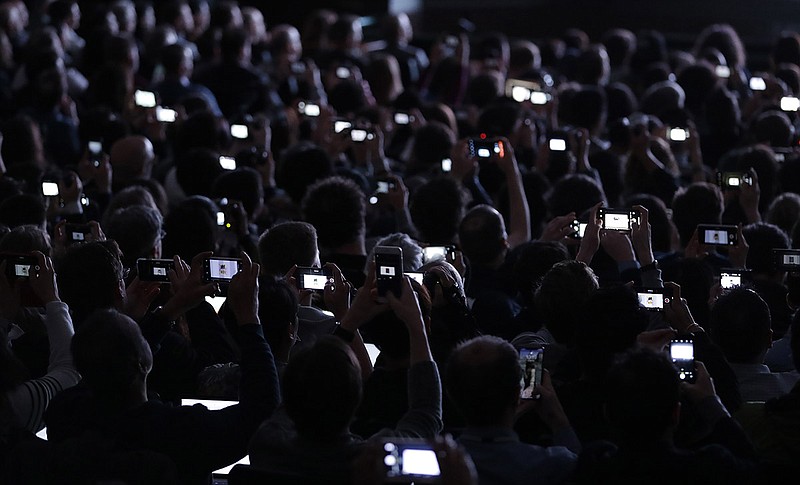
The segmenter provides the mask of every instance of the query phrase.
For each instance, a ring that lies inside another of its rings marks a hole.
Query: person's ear
[[[116,308],[121,311],[124,307],[127,295],[127,292],[124,280],[121,277],[118,281],[118,285],[115,289],[114,301],[116,302]]]

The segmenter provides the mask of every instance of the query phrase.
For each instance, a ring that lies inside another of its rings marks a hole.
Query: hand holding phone
[[[382,455],[381,454],[385,483],[408,483],[412,481],[416,483],[439,483],[441,472],[437,456],[430,443],[422,439],[406,438],[398,438],[394,437],[381,440]]]

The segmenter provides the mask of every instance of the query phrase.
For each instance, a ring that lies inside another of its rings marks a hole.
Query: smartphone
[[[358,143],[374,139],[375,134],[364,129],[352,129],[350,132],[351,140]]]
[[[48,197],[55,196],[59,196],[59,188],[57,182],[47,181],[42,181],[42,194]]]
[[[8,280],[26,279],[35,274],[40,269],[37,257],[29,254],[17,254],[5,253],[0,255],[0,260],[6,260],[6,276]]]
[[[722,65],[718,65],[716,66],[715,67],[715,72],[717,76],[723,79],[727,79],[731,76],[731,71],[729,67],[727,66]]]
[[[538,389],[541,384],[542,379],[544,348],[533,349],[527,348],[521,348],[519,351],[519,364],[522,371],[522,379],[520,387],[521,391],[520,398],[530,400],[539,399],[539,394]]]
[[[452,171],[452,167],[453,163],[451,158],[446,158],[441,160],[441,168],[442,172],[447,173]]]
[[[695,367],[694,350],[693,341],[690,339],[673,339],[670,344],[669,350],[671,359],[678,371],[679,378],[683,381],[694,383],[696,378]]]
[[[377,180],[377,186],[376,193],[388,193],[396,188],[396,183],[391,180]]]
[[[166,283],[170,282],[168,275],[169,270],[174,268],[174,261],[171,259],[149,259],[141,258],[137,260],[137,272],[138,278],[142,281],[154,281]]]
[[[720,270],[720,284],[721,288],[726,289],[731,289],[739,287],[742,285],[743,280],[746,270],[732,268],[728,269],[724,268]]]
[[[400,125],[407,125],[416,120],[414,117],[406,113],[400,112],[396,112],[394,115],[394,120],[395,124]]]
[[[400,247],[388,246],[377,246],[374,251],[377,289],[380,296],[385,296],[387,292],[391,291],[394,295],[399,296],[402,288],[403,268],[402,250]]]
[[[89,161],[92,162],[95,167],[99,167],[102,160],[103,150],[102,141],[96,140],[90,140],[87,144],[87,149],[89,156]]]
[[[415,281],[421,285],[425,284],[424,283],[424,273],[420,272],[406,272],[405,274]]]
[[[701,244],[709,245],[730,246],[734,246],[738,243],[737,233],[738,231],[736,226],[730,225],[708,225],[702,224],[697,226],[698,237]]]
[[[439,483],[441,472],[436,453],[428,442],[421,439],[391,437],[382,441],[382,458],[381,462],[384,469],[384,481],[388,483]]]
[[[136,90],[134,94],[134,101],[136,106],[144,108],[151,108],[156,107],[157,103],[156,100],[156,96],[154,92],[142,90]]]
[[[743,184],[752,185],[753,181],[751,176],[749,174],[742,172],[718,172],[717,177],[718,185],[724,190],[739,190]]]
[[[352,124],[350,121],[342,120],[334,120],[333,124],[334,132],[335,134],[341,133],[348,129],[352,128]]]
[[[548,141],[549,150],[554,151],[562,152],[567,150],[567,140],[560,138],[553,138]]]
[[[91,227],[89,224],[85,224],[67,223],[65,226],[65,233],[68,244],[79,242],[84,242],[87,240],[87,236],[91,234]]]
[[[786,96],[781,98],[780,102],[780,106],[781,110],[788,112],[794,112],[800,110],[800,101],[797,97],[791,96]]]
[[[574,220],[570,225],[572,232],[568,236],[574,239],[583,239],[588,223],[584,223],[577,220]]]
[[[203,282],[228,282],[233,278],[235,274],[239,272],[241,267],[241,260],[237,258],[210,257],[204,260],[203,273]]]
[[[174,123],[177,119],[177,111],[169,108],[165,108],[158,106],[156,109],[156,117],[157,121],[167,123]]]
[[[468,140],[468,144],[470,156],[481,158],[491,158],[494,154],[500,157],[504,157],[505,150],[502,141],[494,139],[487,139],[485,134],[482,134],[479,139],[472,138]]]
[[[307,290],[323,291],[325,288],[325,284],[332,281],[330,273],[327,269],[314,267],[297,267],[294,273],[298,289]]]
[[[639,215],[636,211],[629,209],[614,209],[601,207],[598,211],[598,216],[602,222],[602,229],[607,230],[623,232],[628,232],[632,230],[634,222],[638,223],[639,219]]]
[[[507,79],[505,89],[506,96],[520,103],[528,101],[535,105],[543,105],[550,101],[551,96],[542,90],[542,87],[539,83],[514,79]]]
[[[670,141],[677,142],[683,142],[687,140],[690,136],[690,132],[686,129],[682,128],[672,128],[667,131],[667,136]]]
[[[241,124],[232,124],[230,127],[230,133],[232,137],[241,140],[245,140],[249,138],[249,130],[247,125]]]
[[[641,287],[636,289],[638,299],[641,306],[648,311],[663,312],[665,309],[672,301],[673,293],[671,288],[643,288]]]
[[[222,168],[226,170],[235,170],[237,166],[235,158],[227,156],[219,156],[219,163]]]
[[[428,246],[423,248],[423,263],[427,264],[427,263],[438,260],[453,261],[453,252],[455,251],[455,247],[451,245],[445,246]]]
[[[750,78],[749,82],[749,86],[752,91],[766,91],[766,84],[765,80],[761,77],[754,76]]]
[[[300,113],[306,116],[311,117],[317,117],[321,114],[321,109],[319,105],[314,103],[306,102],[298,102],[298,109]]]
[[[778,270],[795,272],[800,271],[800,250],[796,249],[774,249],[773,252],[775,265]]]

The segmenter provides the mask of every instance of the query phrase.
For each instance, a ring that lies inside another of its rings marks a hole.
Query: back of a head
[[[287,148],[283,153],[276,174],[278,185],[286,191],[295,203],[300,203],[310,185],[317,181],[333,174],[333,164],[328,154],[321,148],[305,141]]]
[[[203,110],[192,113],[179,127],[175,141],[175,158],[179,159],[192,149],[203,148],[213,151],[219,151],[229,143],[230,139],[229,131],[224,129],[224,126],[213,112],[209,110]]]
[[[606,416],[610,423],[618,434],[619,441],[623,444],[634,445],[646,443],[651,444],[663,437],[665,432],[673,425],[673,419],[680,396],[680,383],[676,369],[665,355],[645,348],[624,353],[609,370],[606,380],[607,401],[606,406]]]
[[[800,34],[793,31],[783,31],[780,35],[775,44],[772,51],[772,63],[777,66],[782,63],[791,63],[800,66]]]
[[[789,146],[794,136],[795,131],[791,121],[786,114],[780,111],[770,110],[759,115],[754,123],[752,130],[757,143],[764,143],[773,147],[784,147]]]
[[[73,318],[76,328],[80,327],[82,320],[94,311],[100,309],[114,308],[118,301],[119,293],[123,272],[119,248],[114,241],[79,243],[69,247],[65,255],[56,262],[57,280],[61,299],[68,304],[73,313]]]
[[[224,30],[220,41],[220,51],[223,62],[234,63],[238,60],[243,50],[249,43],[248,36],[246,30],[242,28],[232,27]]]
[[[517,405],[521,388],[522,371],[518,363],[518,353],[510,343],[498,337],[492,336],[481,336],[460,344],[452,353],[447,364],[444,378],[447,388],[447,392],[461,415],[469,426],[495,426],[501,423],[504,416]]]
[[[263,275],[260,280],[258,296],[259,302],[259,316],[266,340],[275,352],[279,349],[292,324],[296,322],[299,303],[297,291],[282,277],[277,277],[270,275]]]
[[[572,174],[564,177],[557,182],[553,187],[548,197],[548,205],[553,216],[558,216],[574,212],[577,214],[582,214],[599,202],[606,202],[606,197],[601,186],[592,178],[582,174]]]
[[[605,125],[607,112],[607,101],[605,91],[595,86],[584,86],[572,96],[569,101],[570,106],[566,114],[569,119],[565,121],[574,126],[587,129],[591,132],[600,129]]]
[[[108,309],[92,313],[76,331],[71,343],[72,353],[75,365],[83,380],[101,402],[125,405],[118,400],[124,399],[135,380],[139,378],[143,380],[152,367],[152,356],[149,346],[142,335],[137,323],[122,313]]]
[[[591,45],[579,55],[577,62],[575,80],[579,83],[589,85],[596,85],[606,82],[609,74],[610,66],[610,62],[609,57],[604,46],[600,45]]]
[[[225,171],[219,175],[213,182],[211,189],[211,196],[215,199],[227,198],[233,200],[240,200],[249,218],[254,219],[262,207],[263,202],[263,187],[261,181],[261,176],[256,169],[249,167],[239,167],[232,171]]]
[[[217,208],[213,201],[205,197],[199,196],[193,196],[184,200],[170,212],[165,221],[164,226],[166,233],[163,242],[163,254],[171,256],[178,255],[186,261],[190,261],[196,255],[202,252],[215,251],[217,231],[216,216]]]
[[[774,275],[778,270],[775,265],[772,249],[788,249],[790,246],[788,235],[775,225],[763,222],[746,225],[742,230],[744,237],[747,242],[749,247],[747,255],[747,267],[754,273],[762,275]]]
[[[582,314],[584,304],[599,286],[597,278],[591,268],[579,261],[570,260],[557,263],[547,272],[535,294],[535,301],[536,307],[546,326],[557,342],[568,345],[572,343],[574,339],[575,328]]]
[[[419,232],[421,240],[431,244],[448,244],[454,241],[458,232],[459,225],[464,215],[468,196],[459,182],[450,177],[443,176],[431,180],[417,189],[410,201],[410,213],[415,226]]]
[[[361,330],[367,340],[375,344],[380,350],[383,355],[394,363],[407,361],[410,351],[410,339],[406,324],[399,318],[395,312],[388,310],[375,316],[362,326]],[[420,308],[420,312],[424,320],[429,320],[431,313],[431,297],[426,287],[412,280],[411,285],[417,296]]]
[[[293,221],[278,224],[267,230],[260,237],[258,243],[258,250],[262,273],[278,276],[284,275],[295,265],[302,267],[311,267],[318,259],[317,234],[313,225],[304,222]]]
[[[513,269],[513,278],[515,285],[525,303],[532,304],[535,287],[548,271],[557,263],[570,259],[569,253],[564,245],[559,242],[547,241],[532,241],[522,245],[519,249],[518,256]]]
[[[507,234],[503,218],[494,208],[488,205],[482,204],[473,208],[464,216],[459,227],[459,240],[464,253],[473,265],[484,266],[490,265],[505,251]]]
[[[522,112],[517,102],[498,101],[486,107],[481,113],[478,122],[477,128],[480,133],[485,133],[489,136],[503,136],[507,137],[511,136]]]
[[[423,249],[418,243],[407,234],[398,232],[387,235],[378,240],[367,258],[368,262],[374,260],[374,255],[375,247],[384,246],[389,246],[398,247],[402,249],[403,272],[413,272],[418,271],[423,264]],[[368,272],[369,262],[364,272]]]
[[[352,180],[342,177],[331,177],[317,182],[309,188],[303,200],[302,207],[306,221],[310,223],[317,229],[319,246],[326,249],[332,250],[355,241],[365,233],[365,198],[363,192]]]
[[[144,187],[140,185],[133,185],[125,188],[113,195],[104,213],[104,220],[102,224],[104,227],[106,224],[105,219],[109,217],[115,212],[120,209],[133,206],[141,206],[159,209],[152,194]]]
[[[21,194],[19,195],[13,195],[0,202],[0,222],[11,228],[23,225],[34,225],[44,227],[46,220],[46,214],[45,207],[40,197],[29,194]]]
[[[720,224],[723,206],[723,199],[720,189],[713,184],[699,182],[680,189],[676,193],[672,201],[673,219],[680,236],[681,243],[684,247],[689,241],[698,224]]]
[[[416,130],[414,135],[413,154],[413,161],[410,170],[413,172],[423,172],[433,168],[437,168],[442,160],[449,157],[455,141],[455,136],[447,126],[438,122],[430,122]]]
[[[597,378],[604,377],[616,354],[626,351],[635,345],[637,336],[648,328],[649,320],[648,312],[641,307],[635,291],[626,285],[607,288],[600,288],[590,296],[583,307],[583,318],[580,319],[575,332],[575,340],[584,375],[588,377]]]
[[[624,29],[612,29],[604,34],[602,38],[602,42],[606,49],[609,59],[611,68],[622,66],[628,63],[632,54],[636,48],[636,37],[631,31]]]
[[[769,208],[765,217],[766,222],[773,224],[779,227],[788,235],[792,234],[797,221],[800,220],[800,195],[793,192],[785,192],[775,198]]]
[[[363,86],[359,83],[353,80],[343,80],[330,89],[328,98],[331,106],[339,113],[344,115],[358,112],[367,106],[367,101]]]
[[[132,206],[127,208],[121,208],[109,216],[103,230],[107,237],[116,241],[123,255],[123,265],[127,268],[133,268],[138,258],[150,258],[155,256],[154,250],[160,243],[163,220],[159,211],[153,208],[142,206]]]
[[[21,253],[26,253],[34,251],[39,251],[49,256],[51,252],[51,244],[49,235],[39,226],[35,225],[22,225],[14,228],[0,239],[0,252]]]
[[[361,400],[362,391],[360,367],[351,350],[337,337],[323,337],[312,346],[294,355],[286,368],[283,379],[283,395],[286,412],[293,421],[300,437],[317,441],[331,441],[347,430],[357,407]]]
[[[219,159],[219,154],[209,149],[203,148],[198,148],[190,151],[179,157],[176,164],[176,178],[182,189],[188,195],[199,195],[210,196],[213,183],[225,170],[220,166]]]
[[[720,348],[729,362],[734,363],[759,363],[771,342],[771,317],[769,308],[762,298],[752,290],[743,288],[735,288],[719,297],[712,308],[709,329],[710,337]]]

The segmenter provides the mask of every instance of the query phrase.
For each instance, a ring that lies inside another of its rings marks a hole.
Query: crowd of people
[[[595,40],[576,28],[557,38],[510,38],[499,32],[460,31],[415,36],[407,14],[385,15],[378,38],[365,39],[360,18],[324,9],[308,13],[303,25],[270,25],[261,10],[229,0],[110,1],[106,2],[3,0],[0,5],[0,473],[6,483],[208,483],[212,472],[249,455],[251,464],[230,477],[267,483],[381,483],[398,470],[397,445],[432,450],[438,482],[449,484],[614,483],[772,483],[797,473],[800,450],[800,315],[800,181],[800,34],[787,31],[774,40],[767,72],[750,72],[746,48],[731,25],[712,25],[700,32],[691,50],[676,50],[659,31],[611,29]],[[232,401],[225,409],[180,405],[187,397]],[[395,266],[377,268],[385,254],[402,254]]]

